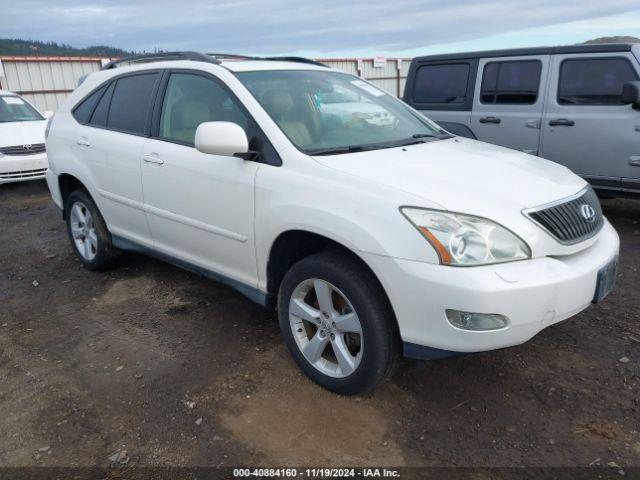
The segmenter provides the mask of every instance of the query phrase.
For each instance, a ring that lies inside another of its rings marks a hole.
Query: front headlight
[[[531,258],[531,251],[527,244],[515,234],[498,224],[485,218],[462,214],[408,207],[402,207],[401,212],[431,244],[437,251],[441,264],[457,266],[473,266],[507,262]]]

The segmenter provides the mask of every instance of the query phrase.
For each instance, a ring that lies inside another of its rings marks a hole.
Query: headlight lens
[[[437,251],[441,264],[460,266],[473,266],[507,262],[531,258],[531,251],[527,244],[512,232],[493,221],[483,218],[469,215],[417,208],[404,207],[400,210],[404,215],[433,246]]]

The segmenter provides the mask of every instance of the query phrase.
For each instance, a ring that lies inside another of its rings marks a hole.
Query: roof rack
[[[159,53],[134,55],[114,60],[105,65],[101,70],[106,70],[115,68],[119,65],[124,64],[129,64],[146,63],[170,60],[188,60],[205,62],[209,63],[220,64],[220,60],[216,59],[209,55],[197,52],[183,51],[185,52],[163,52]]]
[[[235,54],[217,53],[204,54],[199,52],[185,51],[181,52],[162,52],[158,53],[134,55],[114,60],[106,64],[101,70],[113,69],[121,65],[128,65],[142,63],[147,63],[172,60],[187,60],[198,61],[216,64],[220,64],[223,59],[274,61],[294,62],[315,65],[329,68],[328,66],[316,61],[302,57],[291,56],[275,57],[255,57]]]
[[[290,62],[303,63],[319,66],[330,68],[327,65],[307,58],[294,56],[284,56],[282,57],[260,57],[256,58],[257,60],[280,61]]]
[[[302,63],[310,64],[318,66],[329,67],[326,65],[303,57],[291,56],[275,57],[277,56],[264,57],[260,57],[244,55],[235,54],[219,53],[209,53],[208,55],[219,59],[244,60],[271,61],[282,61]]]
[[[250,56],[237,54],[223,53],[208,53],[209,56],[214,57],[218,59],[228,59],[247,60],[251,60],[256,59],[256,57],[252,57]]]

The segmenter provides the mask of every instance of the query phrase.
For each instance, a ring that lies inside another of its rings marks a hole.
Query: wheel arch
[[[359,255],[357,251],[340,241],[325,235],[302,228],[293,228],[282,232],[272,242],[268,257],[266,268],[267,308],[275,308],[277,296],[282,281],[288,270],[296,263],[309,256],[329,250],[340,251],[360,264],[372,277],[380,287],[393,312],[393,306],[379,277],[367,262]]]
[[[67,199],[72,192],[78,190],[85,192],[89,197],[93,198],[88,189],[77,177],[68,173],[63,173],[58,176],[58,186],[59,186],[62,203],[63,213],[63,219],[66,220],[66,203]]]

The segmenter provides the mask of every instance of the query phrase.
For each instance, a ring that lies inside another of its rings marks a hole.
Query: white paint
[[[285,69],[328,71],[318,66],[283,62],[225,62],[223,66],[191,61],[167,61],[94,73],[70,97],[55,115],[47,145],[53,170],[47,177],[54,201],[61,203],[56,174],[68,173],[78,177],[95,198],[109,228],[120,235],[177,258],[266,292],[269,251],[280,234],[294,229],[326,236],[358,255],[373,270],[391,301],[403,340],[432,347],[465,352],[494,349],[525,342],[543,328],[551,310],[555,312],[554,322],[570,317],[588,306],[595,291],[597,272],[618,253],[618,236],[608,222],[595,237],[574,245],[562,245],[522,214],[522,210],[568,197],[583,189],[587,183],[562,166],[523,153],[467,139],[430,140],[423,144],[338,155],[311,157],[297,150],[251,94],[230,70],[262,70]],[[165,68],[194,69],[215,75],[230,88],[271,142],[284,164],[273,166],[226,156],[205,154],[189,146],[78,125],[70,113],[79,100],[104,81],[123,72]],[[488,218],[510,230],[527,243],[532,252],[532,259],[502,264],[463,268],[440,265],[436,251],[399,211],[400,206],[446,210]],[[468,332],[451,327],[445,319],[444,309],[507,315],[510,326],[495,332]],[[102,191],[129,201],[109,201],[98,193]],[[92,147],[79,147],[74,140],[85,136]],[[143,162],[145,155],[162,159],[162,164]]]

